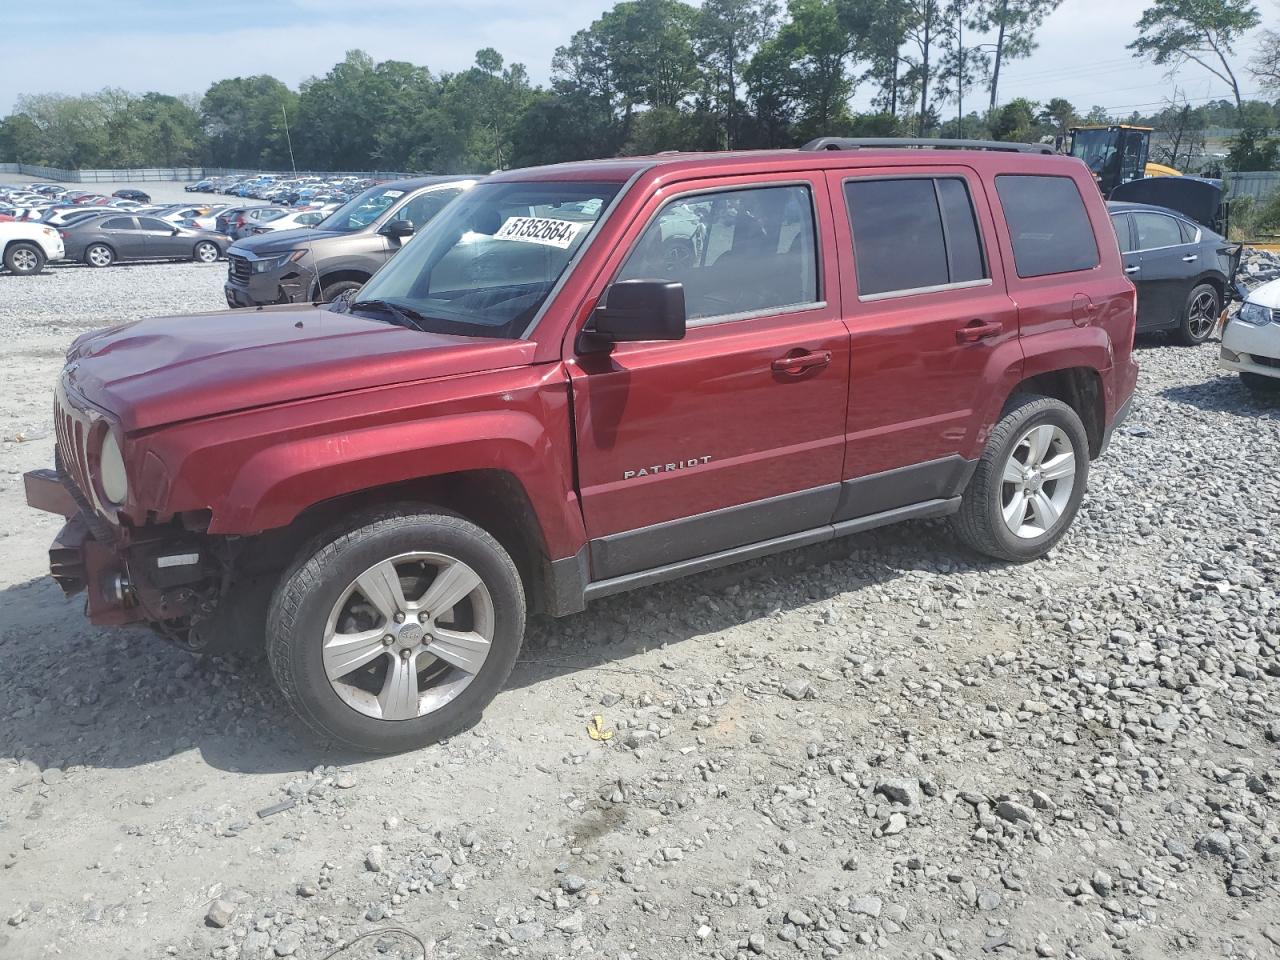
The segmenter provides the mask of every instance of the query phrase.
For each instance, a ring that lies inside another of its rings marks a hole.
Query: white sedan
[[[1221,340],[1220,364],[1222,368],[1238,372],[1244,385],[1252,390],[1260,392],[1280,392],[1280,280],[1273,280],[1252,290],[1238,312],[1227,321]]]
[[[325,210],[312,210],[287,212],[278,217],[260,220],[248,231],[250,235],[316,226],[330,214]]]

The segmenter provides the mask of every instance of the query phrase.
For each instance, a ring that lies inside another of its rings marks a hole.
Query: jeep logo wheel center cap
[[[424,636],[424,629],[419,623],[409,622],[398,627],[396,634],[397,645],[403,648],[409,648],[419,646]]]

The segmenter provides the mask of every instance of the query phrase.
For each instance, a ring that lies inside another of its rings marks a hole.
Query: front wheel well
[[[440,508],[469,520],[492,535],[511,556],[524,583],[529,609],[542,611],[550,582],[548,551],[531,502],[522,484],[514,475],[502,470],[470,470],[390,484],[348,494],[307,507],[286,527],[258,534],[254,550],[241,552],[241,556],[253,556],[251,574],[278,570],[288,565],[308,542],[343,525],[354,515],[386,504],[411,503]]]
[[[352,281],[363,284],[369,280],[370,274],[360,270],[350,269],[346,270],[336,270],[322,274],[314,285],[313,299],[319,296],[325,288],[334,283],[344,281]]]
[[[1088,367],[1075,367],[1041,373],[1025,379],[1013,389],[1010,399],[1020,394],[1037,394],[1055,398],[1071,406],[1085,426],[1091,460],[1100,454],[1105,433],[1105,407],[1101,377],[1095,369]]]

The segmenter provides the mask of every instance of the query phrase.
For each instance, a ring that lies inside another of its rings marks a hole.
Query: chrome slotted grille
[[[246,284],[249,282],[250,274],[250,265],[248,259],[241,256],[231,254],[228,258],[228,273],[229,279],[239,283]]]

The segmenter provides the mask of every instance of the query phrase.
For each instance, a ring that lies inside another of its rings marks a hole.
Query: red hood
[[[475,338],[418,332],[383,322],[309,307],[254,309],[142,320],[77,338],[68,355],[66,382],[90,402],[116,416],[126,431],[340,392],[527,364],[532,361],[535,345],[528,341]]]

